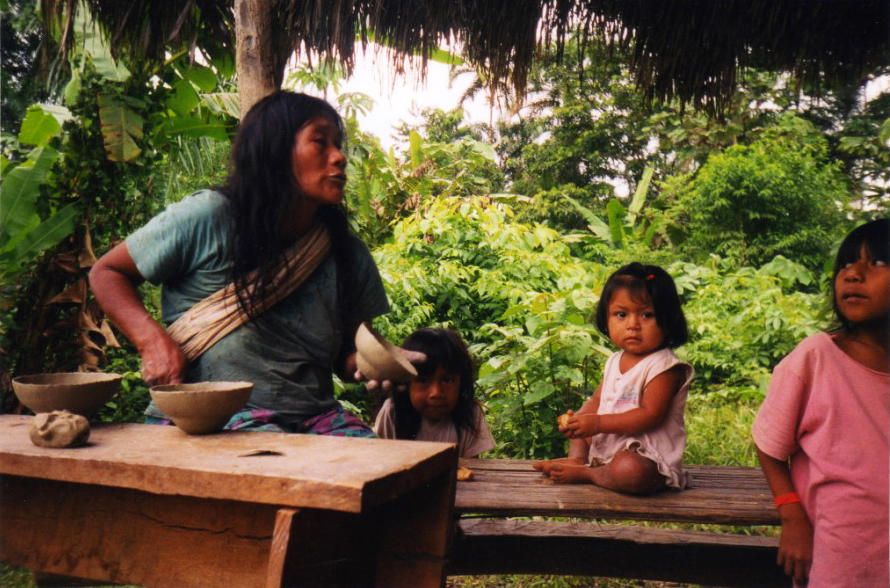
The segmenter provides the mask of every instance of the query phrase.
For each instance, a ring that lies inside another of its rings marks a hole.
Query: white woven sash
[[[168,332],[179,345],[190,363],[232,331],[247,322],[250,318],[240,309],[234,284],[229,284],[194,305],[167,328]],[[285,252],[285,259],[274,269],[274,278],[265,289],[266,293],[253,310],[255,316],[267,310],[296,290],[314,271],[326,256],[330,248],[330,237],[323,225],[318,225],[305,235]],[[256,286],[256,272],[249,275],[247,290],[251,295]]]

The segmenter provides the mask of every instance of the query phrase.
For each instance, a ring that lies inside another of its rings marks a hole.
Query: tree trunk
[[[279,89],[283,75],[284,62],[281,58],[276,41],[274,17],[275,13],[275,0],[235,0],[236,61],[241,115],[243,117],[256,102]]]

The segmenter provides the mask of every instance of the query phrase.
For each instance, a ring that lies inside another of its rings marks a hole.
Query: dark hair
[[[872,259],[886,263],[890,263],[890,219],[883,218],[869,222],[858,227],[849,233],[840,245],[835,261],[831,283],[831,296],[833,309],[838,320],[845,329],[852,329],[855,325],[846,319],[842,314],[837,304],[835,288],[836,280],[839,273],[847,264],[855,262],[860,259],[863,245]]]
[[[332,106],[323,100],[304,94],[278,91],[259,100],[242,119],[232,149],[230,174],[220,191],[228,198],[232,228],[230,235],[230,248],[232,263],[230,279],[235,284],[240,308],[252,318],[256,303],[262,300],[273,277],[272,270],[283,258],[283,253],[290,244],[282,238],[279,229],[282,217],[291,212],[294,195],[299,193],[298,184],[292,173],[292,153],[297,134],[306,124],[319,117],[325,117],[334,122],[342,135],[344,131],[342,120]],[[347,313],[351,306],[342,294],[352,291],[348,284],[342,283],[351,279],[349,233],[345,209],[341,206],[328,205],[318,208],[318,218],[328,229],[338,270],[338,300],[342,310]],[[252,291],[247,289],[247,278],[253,270],[258,270],[257,288]]]
[[[415,331],[405,339],[402,345],[404,349],[422,352],[428,357],[423,363],[416,365],[419,378],[429,378],[440,366],[447,372],[459,376],[459,398],[451,417],[457,431],[459,440],[464,432],[476,432],[474,413],[476,403],[474,394],[475,382],[474,367],[466,344],[455,330],[440,328],[422,328]],[[396,437],[400,439],[416,439],[421,423],[421,416],[411,404],[409,392],[395,392],[393,396]]]
[[[600,331],[608,336],[608,307],[614,292],[626,288],[635,299],[648,298],[654,306],[656,322],[664,333],[664,347],[677,348],[688,341],[688,330],[680,299],[673,280],[667,272],[658,266],[634,262],[620,268],[607,279],[596,310],[596,324]]]

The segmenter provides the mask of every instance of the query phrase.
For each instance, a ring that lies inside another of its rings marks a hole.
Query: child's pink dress
[[[693,367],[677,358],[672,350],[665,348],[650,354],[625,373],[621,373],[619,368],[622,352],[615,353],[606,362],[597,414],[620,414],[639,407],[642,393],[648,383],[657,376],[676,366],[681,366],[685,372],[685,379],[681,387],[672,398],[667,416],[659,428],[636,435],[612,434],[597,434],[592,437],[589,453],[589,463],[594,466],[609,463],[620,450],[630,449],[651,460],[657,465],[659,473],[666,478],[668,486],[683,489],[686,485],[686,475],[682,467],[682,460],[686,439],[684,420],[685,407],[688,390],[694,374]]]
[[[793,484],[814,527],[814,548],[809,587],[887,587],[890,582],[888,540],[888,486],[890,482],[890,375],[870,369],[852,359],[836,345],[829,334],[819,333],[804,340],[775,368],[767,397],[759,411],[753,427],[754,440],[759,450],[779,460],[790,459]]]

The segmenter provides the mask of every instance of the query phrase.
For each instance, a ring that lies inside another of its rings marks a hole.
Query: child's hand
[[[560,429],[563,434],[570,439],[587,438],[599,433],[599,424],[600,418],[598,414],[584,413],[580,414],[576,414],[569,411],[569,417],[565,428]]]
[[[800,584],[804,583],[808,577],[812,560],[813,544],[813,529],[808,517],[800,504],[790,504],[783,507],[782,518],[781,533],[777,563],[784,568],[786,574],[793,577],[796,582]]]

